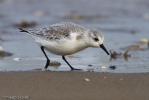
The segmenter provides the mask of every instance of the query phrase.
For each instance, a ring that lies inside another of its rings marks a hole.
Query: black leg
[[[47,60],[45,67],[45,69],[47,69],[49,65],[50,61],[44,50],[44,46],[41,46],[41,49],[45,56]]]
[[[80,69],[76,69],[71,66],[67,61],[65,58],[65,56],[62,56],[62,59],[68,64],[72,71],[73,70],[82,70]]]

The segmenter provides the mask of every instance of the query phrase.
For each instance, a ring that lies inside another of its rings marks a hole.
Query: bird
[[[67,55],[75,54],[75,53],[85,49],[89,47],[100,48],[102,48],[109,56],[109,53],[106,48],[105,48],[103,44],[104,38],[103,34],[98,30],[96,29],[89,29],[77,24],[70,22],[61,22],[59,23],[53,24],[43,28],[35,30],[27,30],[20,28],[19,27],[20,32],[23,32],[32,37],[39,46],[40,46],[41,50],[46,58],[46,64],[44,68],[47,69],[50,63],[50,60],[47,55],[45,51],[46,50],[51,53],[62,56],[62,58],[68,65],[71,69],[72,70],[80,70],[82,69],[77,69],[71,66],[68,62],[65,57]]]

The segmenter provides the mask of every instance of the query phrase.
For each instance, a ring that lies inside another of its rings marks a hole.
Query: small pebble
[[[88,66],[92,67],[94,65],[90,64]]]
[[[4,50],[3,49],[0,45],[0,52]]]
[[[116,69],[116,66],[113,65],[108,68],[112,69]]]
[[[22,59],[20,58],[14,58],[15,61],[20,61]]]
[[[143,44],[147,44],[148,42],[148,40],[144,38],[140,40],[140,43]]]
[[[102,69],[106,69],[106,66],[101,66]]]
[[[106,78],[105,76],[104,78]]]
[[[86,78],[85,77],[84,81],[90,81],[90,79]]]

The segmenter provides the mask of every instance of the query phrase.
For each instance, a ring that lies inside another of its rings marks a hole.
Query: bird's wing
[[[61,23],[52,25],[45,28],[39,29],[35,31],[31,30],[27,31],[22,29],[21,32],[25,32],[30,35],[34,37],[36,37],[44,39],[50,41],[55,40],[53,41],[57,40],[66,39],[71,39],[70,33],[71,34],[75,33],[80,34],[84,33],[85,30],[87,30],[83,27],[73,23],[67,22],[63,23]]]

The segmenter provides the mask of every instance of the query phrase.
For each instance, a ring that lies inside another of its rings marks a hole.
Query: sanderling
[[[104,38],[104,37],[100,31],[96,29],[88,29],[76,24],[69,22],[62,22],[64,23],[60,23],[54,24],[45,28],[44,28],[37,30],[28,30],[28,31],[21,28],[19,28],[20,30],[20,32],[24,32],[29,35],[33,37],[34,38],[36,43],[39,44],[39,45],[47,60],[45,67],[46,70],[49,66],[50,60],[46,54],[44,50],[45,49],[50,52],[57,55],[61,55],[63,60],[68,64],[72,71],[73,70],[80,70],[74,68],[69,64],[65,58],[66,55],[74,54],[75,53],[89,47],[93,47],[97,48],[100,47],[109,55],[108,51],[106,49],[103,44]]]

